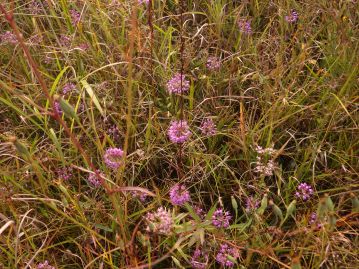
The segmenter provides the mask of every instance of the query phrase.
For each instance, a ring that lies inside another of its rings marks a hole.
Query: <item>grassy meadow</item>
[[[359,268],[359,5],[357,0],[212,0],[141,0],[4,0],[0,5],[0,269],[41,269],[248,268],[353,268]]]

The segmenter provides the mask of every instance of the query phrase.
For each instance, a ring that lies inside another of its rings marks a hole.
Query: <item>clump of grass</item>
[[[1,4],[0,59],[0,162],[1,166],[0,267],[7,268],[346,268],[358,268],[358,134],[358,16],[354,2],[326,1],[196,1],[31,1],[11,1]]]

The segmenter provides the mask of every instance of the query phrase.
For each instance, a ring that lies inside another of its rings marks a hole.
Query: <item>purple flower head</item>
[[[232,217],[228,211],[224,211],[224,209],[222,208],[218,208],[214,213],[212,217],[212,224],[218,228],[222,228],[221,227],[225,228],[229,227],[229,223],[232,218]]]
[[[119,168],[122,164],[122,158],[124,154],[123,150],[119,148],[110,148],[108,149],[107,149],[104,155],[104,160],[107,166],[113,169],[115,169]]]
[[[187,121],[183,120],[176,120],[172,121],[168,130],[168,135],[171,142],[176,143],[183,143],[188,140],[188,139],[191,134]]]
[[[216,256],[216,261],[225,267],[232,267],[234,266],[234,262],[227,256],[231,256],[235,261],[239,256],[239,253],[237,249],[231,247],[226,244],[221,244],[220,247],[220,249]]]
[[[250,22],[251,21],[247,21],[243,19],[242,19],[238,21],[239,30],[244,34],[248,35],[252,34],[252,28]]]
[[[310,217],[309,223],[312,224],[314,224],[317,220],[317,214],[314,212],[313,212]]]
[[[59,42],[61,46],[66,47],[70,47],[71,45],[71,37],[67,35],[61,35],[60,38]]]
[[[324,225],[321,223],[320,222],[318,219],[317,214],[314,212],[310,215],[309,224],[312,225],[316,224],[316,228],[319,229]]]
[[[169,93],[171,93],[180,94],[188,91],[190,86],[189,81],[185,79],[185,76],[180,74],[181,73],[176,73],[167,83],[167,89]],[[181,80],[182,82],[182,88],[181,85]]]
[[[220,68],[221,64],[221,62],[219,58],[215,57],[210,57],[207,59],[207,63],[206,65],[208,69],[214,71],[212,70],[216,70]]]
[[[151,212],[147,213],[146,218],[147,219],[145,219],[148,224],[146,231],[155,233],[164,234],[170,234],[173,227],[173,221],[170,212],[165,209],[166,208],[160,207],[156,212],[152,213]]]
[[[257,200],[251,196],[249,197],[247,197],[246,202],[246,212],[252,212],[257,209],[260,203],[259,200]]]
[[[72,176],[72,171],[74,170],[70,167],[65,167],[61,168],[57,170],[57,174],[58,178],[60,178],[65,181],[69,180]]]
[[[183,185],[175,184],[170,190],[170,198],[171,202],[175,205],[179,205],[180,206],[184,204],[190,200],[190,194],[188,190]]]
[[[272,176],[276,166],[274,162],[275,161],[271,159],[269,160],[265,163],[262,161],[262,157],[258,156],[257,157],[256,166],[254,169],[255,172],[265,176]]]
[[[55,269],[55,267],[48,264],[50,263],[46,260],[42,263],[40,263],[37,265],[37,269]]]
[[[0,39],[1,43],[7,44],[11,44],[14,45],[18,43],[16,35],[9,31],[6,31],[6,32],[0,35]]]
[[[89,175],[87,180],[90,184],[91,185],[96,188],[100,186],[101,186],[101,181],[97,176],[95,173],[90,173],[90,175]],[[104,178],[105,177],[103,173],[101,173],[98,169],[97,172],[101,177],[102,178]]]
[[[297,21],[299,17],[297,12],[294,10],[292,10],[290,14],[285,16],[285,20],[289,23],[293,23]]]
[[[131,191],[132,197],[137,198],[142,202],[145,202],[148,195],[149,194],[143,193],[145,192],[135,191]]]
[[[297,189],[297,192],[295,194],[296,197],[302,199],[303,201],[307,201],[313,194],[313,190],[311,186],[309,184],[305,183],[300,183]]]
[[[117,126],[116,125],[112,125],[108,130],[107,132],[112,138],[116,140],[120,138],[120,132]]]
[[[199,269],[203,269],[207,268],[208,262],[208,254],[203,252],[202,250],[198,249],[196,249],[193,254],[190,262],[192,267],[192,268]]]
[[[43,10],[43,8],[47,8],[48,6],[47,2],[46,1],[34,0],[28,4],[28,9],[30,14],[41,14]]]
[[[85,51],[87,51],[90,47],[91,46],[87,43],[82,43],[77,46],[80,50]]]
[[[204,219],[205,217],[205,213],[204,211],[200,206],[196,205],[193,207],[195,214],[196,212],[196,214],[200,219]]]
[[[273,147],[268,148],[264,148],[258,145],[257,145],[255,149],[258,154],[261,155],[268,155],[270,156],[272,155],[277,151],[273,149]]]
[[[72,25],[75,26],[80,22],[81,18],[81,14],[77,11],[75,9],[71,9],[69,12],[70,14]]]
[[[203,135],[208,136],[212,136],[216,134],[217,130],[216,131],[216,126],[212,119],[208,118],[202,121],[200,128]]]
[[[60,103],[57,101],[55,101],[54,104],[54,109],[58,115],[59,114],[61,117],[63,113],[63,112],[60,106]]]
[[[76,85],[74,83],[68,82],[70,83],[66,83],[63,88],[62,91],[64,95],[75,90],[76,89]]]
[[[148,4],[150,0],[138,0],[139,5],[140,4],[144,4],[142,3]]]

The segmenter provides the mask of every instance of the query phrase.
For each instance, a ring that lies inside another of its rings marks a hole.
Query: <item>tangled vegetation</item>
[[[77,0],[9,0],[1,1],[0,36],[0,268],[68,269],[99,268],[123,269],[128,268],[359,268],[359,164],[358,160],[359,48],[359,8],[357,0],[237,0],[202,1],[198,0]]]

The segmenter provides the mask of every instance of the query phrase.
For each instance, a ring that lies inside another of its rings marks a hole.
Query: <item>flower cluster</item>
[[[111,128],[110,126],[107,132],[114,140],[116,140],[120,138],[120,132],[117,126],[116,125],[112,125]]]
[[[309,184],[305,183],[300,183],[295,194],[296,197],[302,199],[303,201],[307,201],[313,194],[314,193],[312,188]]]
[[[68,12],[70,13],[71,21],[72,25],[75,26],[80,22],[81,18],[81,14],[77,11],[74,9],[72,9]]]
[[[275,170],[275,165],[273,160],[267,160],[269,161],[265,164],[263,164],[262,159],[260,156],[257,156],[256,166],[254,170],[257,173],[261,174],[265,176],[272,176],[273,174],[274,168]]]
[[[143,193],[145,192],[135,191],[131,191],[132,197],[137,198],[142,202],[145,202],[148,195],[149,194]]]
[[[138,0],[139,5],[140,4],[144,4],[142,3],[148,4],[150,0]]]
[[[206,119],[204,119],[201,124],[200,128],[203,135],[208,136],[212,136],[216,134],[217,130],[216,131],[216,126],[212,119],[210,118]]]
[[[74,91],[76,89],[76,85],[74,83],[68,82],[70,83],[66,83],[63,88],[62,91],[63,94],[65,95],[70,92]]]
[[[61,168],[57,170],[57,174],[58,178],[59,178],[65,181],[69,180],[72,176],[73,175],[72,173],[73,169],[70,167],[64,167],[62,168]]]
[[[91,46],[87,43],[82,43],[78,45],[77,48],[78,48],[84,52],[88,50],[90,47]]]
[[[212,217],[212,224],[218,228],[222,228],[221,227],[225,228],[229,227],[229,223],[232,218],[232,217],[229,212],[224,210],[223,208],[218,208],[214,213]]]
[[[199,269],[203,269],[207,268],[208,262],[208,254],[203,252],[202,250],[198,249],[196,249],[193,254],[191,259],[190,263],[192,267],[192,268]]]
[[[260,203],[260,202],[261,201],[257,200],[251,196],[249,197],[247,197],[246,202],[246,211],[247,213],[252,212],[257,209]]]
[[[61,108],[60,103],[57,101],[55,101],[54,104],[54,109],[58,115],[62,116],[63,112]]]
[[[155,233],[164,234],[170,234],[174,224],[170,213],[170,212],[165,209],[166,208],[160,207],[156,212],[152,213],[147,213],[146,218],[148,225],[146,229],[146,231]]]
[[[28,9],[30,14],[41,14],[44,6],[45,9],[48,5],[46,1],[33,0],[33,1],[28,4]]]
[[[116,169],[120,167],[122,164],[122,160],[124,153],[122,149],[118,148],[111,148],[107,149],[104,155],[104,159],[105,163],[108,167],[112,169]]]
[[[237,249],[233,248],[232,248],[226,244],[221,244],[220,247],[220,249],[216,256],[216,261],[222,265],[222,266],[229,267],[233,267],[234,265],[234,260],[235,260],[239,257],[239,253]],[[228,259],[230,258],[227,256],[229,256],[233,259]]]
[[[180,74],[181,73],[176,73],[167,83],[167,89],[169,93],[181,94],[188,91],[190,86],[190,85],[189,81],[185,79],[185,76]]]
[[[0,42],[5,44],[9,43],[7,44],[12,44],[14,45],[18,43],[16,35],[9,31],[6,31],[6,32],[0,35]]]
[[[170,198],[171,202],[175,205],[179,205],[180,206],[184,204],[190,200],[190,194],[189,192],[184,185],[175,184],[170,190]]]
[[[173,121],[172,121],[168,130],[168,135],[171,142],[176,143],[183,143],[188,140],[188,139],[191,134],[191,130],[190,132],[189,127],[187,121],[183,120],[175,120]]]
[[[210,70],[216,70],[220,68],[221,64],[221,62],[219,58],[215,57],[209,57],[207,60],[206,67]]]
[[[246,34],[248,35],[252,34],[252,28],[250,22],[251,21],[247,21],[243,19],[242,19],[238,21],[238,24],[240,32],[244,33],[242,34]]]
[[[196,205],[193,207],[195,214],[196,212],[196,214],[200,219],[204,219],[206,215],[204,211],[200,206]]]
[[[67,35],[61,35],[59,41],[60,45],[64,47],[70,47],[71,45],[71,41],[72,43],[71,37]]]
[[[263,155],[265,154],[272,155],[276,152],[272,147],[268,148],[264,148],[258,145],[257,145],[255,149],[258,154]]]
[[[285,16],[285,20],[290,23],[293,23],[297,21],[299,17],[297,12],[294,10],[292,10],[290,14]]]
[[[276,167],[273,157],[274,153],[276,152],[272,147],[268,148],[263,148],[260,146],[256,146],[256,148],[255,149],[258,155],[256,158],[257,159],[255,163],[256,165],[254,169],[255,172],[264,176],[272,176],[274,171]]]
[[[100,186],[101,186],[101,182],[97,175],[96,174],[96,173],[90,173],[90,175],[89,175],[87,180],[90,184],[92,186],[96,188]],[[101,178],[104,178],[104,174],[102,173],[98,170],[97,169],[97,173],[101,176]]]
[[[55,267],[50,265],[48,261],[46,259],[43,263],[39,263],[37,266],[37,269],[55,269]]]

